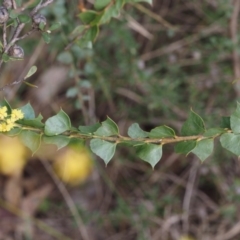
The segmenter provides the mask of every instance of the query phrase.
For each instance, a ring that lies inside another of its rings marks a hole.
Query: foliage
[[[21,120],[17,119],[14,130],[8,129],[8,135],[19,135],[24,144],[34,153],[39,149],[42,141],[48,143],[57,145],[58,149],[67,146],[71,138],[78,138],[86,140],[90,140],[90,147],[92,151],[103,159],[106,165],[111,160],[115,153],[117,144],[124,144],[129,145],[136,149],[136,154],[143,160],[149,163],[153,168],[158,163],[162,156],[162,149],[165,144],[176,143],[175,152],[185,154],[193,153],[203,161],[212,154],[214,146],[214,138],[221,136],[220,141],[223,147],[235,154],[239,156],[238,143],[240,139],[237,134],[240,132],[239,128],[240,110],[239,106],[230,118],[230,126],[206,129],[202,118],[192,110],[191,111],[187,120],[183,125],[181,131],[181,135],[177,136],[174,129],[165,125],[156,127],[148,132],[142,130],[137,123],[129,127],[128,132],[129,137],[120,135],[117,124],[112,119],[108,118],[100,124],[96,124],[88,127],[80,126],[77,128],[72,127],[70,118],[63,110],[59,111],[56,115],[49,118],[43,124],[41,114],[36,118],[33,108],[29,104],[21,108],[25,117]],[[94,9],[90,10],[82,9],[82,11],[78,16],[82,23],[74,29],[70,35],[71,42],[66,49],[72,48],[75,43],[82,48],[91,46],[97,37],[99,32],[99,26],[110,21],[111,18],[118,17],[123,6],[127,3],[131,3],[142,2],[137,0],[129,1],[122,0],[112,1],[111,0],[101,1],[96,0],[94,4]],[[38,4],[31,10],[32,22],[32,31],[37,29],[42,32],[42,36],[46,43],[50,42],[49,34],[60,27],[59,23],[54,24],[47,30],[45,30],[46,21],[39,21],[37,28],[34,24],[36,13],[39,9],[46,6],[43,4]],[[24,15],[11,11],[10,15],[10,19],[16,19],[11,25],[16,26],[16,32],[20,27],[19,22],[26,24],[31,20]],[[12,44],[29,35],[24,35],[23,37],[13,36],[15,40],[2,45],[2,58],[5,63],[12,58],[7,59],[7,54]],[[72,54],[69,52],[63,52],[58,58],[63,62],[68,63],[72,62]],[[37,68],[34,65],[23,80],[31,76],[36,72]],[[10,104],[6,101],[1,105],[9,109],[11,115],[15,111],[10,108]],[[151,4],[151,0],[146,2]]]
[[[136,123],[130,126],[128,132],[130,136],[122,136],[119,132],[118,126],[112,119],[108,118],[100,124],[96,124],[88,127],[78,126],[78,128],[72,127],[69,116],[62,110],[54,116],[50,117],[43,124],[41,115],[36,117],[33,109],[29,103],[20,109],[25,118],[16,121],[14,128],[7,132],[7,136],[14,136],[19,135],[22,142],[34,153],[38,150],[42,142],[49,144],[55,144],[59,149],[67,146],[71,138],[90,140],[90,147],[93,152],[102,158],[107,165],[114,155],[117,144],[126,144],[134,148],[138,157],[147,162],[153,167],[159,162],[162,156],[162,147],[167,144],[175,143],[175,152],[187,155],[193,153],[203,161],[211,155],[214,147],[214,139],[220,136],[220,141],[223,147],[240,157],[239,145],[240,141],[238,128],[240,119],[240,110],[239,103],[236,110],[230,117],[230,128],[226,127],[220,128],[213,128],[205,129],[204,122],[202,118],[192,110],[188,118],[182,127],[180,136],[176,135],[173,129],[165,125],[157,127],[148,132],[143,131]],[[8,108],[11,115],[13,111],[6,100],[1,103],[2,109]]]

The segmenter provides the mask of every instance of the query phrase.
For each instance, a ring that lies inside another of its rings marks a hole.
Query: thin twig
[[[42,221],[41,221],[30,216],[26,216],[26,214],[22,211],[14,206],[8,202],[7,202],[0,198],[0,206],[5,208],[6,210],[23,219],[26,219],[26,217],[32,222],[40,229],[41,229],[49,235],[53,237],[55,238],[53,239],[66,240],[73,240],[66,236],[60,232],[50,226]]]
[[[17,9],[17,5],[15,0],[12,0],[12,3],[13,9]]]
[[[6,21],[3,25],[3,47],[5,48],[7,44],[7,25]]]
[[[52,178],[62,195],[72,214],[78,226],[79,231],[81,236],[83,240],[89,240],[92,238],[90,238],[86,228],[79,214],[75,204],[66,188],[52,169],[52,168],[49,163],[45,159],[41,159],[41,163],[42,163],[46,170]]]
[[[47,7],[49,5],[54,1],[56,0],[46,0],[46,2],[42,3],[42,1],[32,10],[31,15],[33,15],[43,8]]]
[[[29,36],[33,33],[37,31],[37,29],[36,28],[32,28],[31,30],[22,36],[17,38],[16,37],[16,41],[22,40]]]
[[[238,44],[238,18],[240,10],[240,2],[239,0],[235,0],[233,4],[234,5],[233,12],[231,17],[230,26],[230,32],[232,41],[234,45],[233,51],[232,54],[233,63],[234,75],[235,79],[239,79],[240,77],[240,60],[239,56],[237,42]],[[235,85],[234,83],[236,93],[239,97],[240,96],[239,85],[239,81],[237,81]]]

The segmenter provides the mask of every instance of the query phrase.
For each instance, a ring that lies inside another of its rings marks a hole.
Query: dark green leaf
[[[240,133],[240,103],[237,103],[237,107],[235,111],[230,117],[230,122],[231,128],[235,134]]]
[[[41,135],[36,133],[32,131],[27,130],[23,130],[20,134],[19,137],[20,135],[20,140],[21,140],[23,144],[31,150],[33,154],[39,149],[41,142]]]
[[[98,129],[95,133],[96,135],[101,136],[112,136],[117,135],[119,134],[119,130],[117,125],[113,120],[108,117],[105,121],[100,124],[103,125],[99,128]]]
[[[52,136],[60,134],[71,129],[71,123],[68,115],[62,110],[61,110],[58,114],[54,116],[49,118],[46,122],[45,124],[44,133],[48,136]]]
[[[158,127],[157,127],[151,130],[149,136],[151,138],[161,138],[174,137],[175,135],[175,131],[171,128],[167,126],[160,126]]]
[[[96,39],[98,35],[99,31],[99,27],[96,25],[92,27],[88,30],[87,34],[89,34],[89,37],[92,42],[94,42]]]
[[[79,14],[79,17],[84,24],[90,24],[98,15],[99,14],[95,11],[89,10],[84,12],[83,12]]]
[[[228,150],[238,156],[240,156],[240,135],[236,135],[232,133],[227,133],[223,134],[220,138],[220,140],[222,147]]]
[[[43,142],[47,144],[53,144],[57,146],[58,150],[68,145],[70,141],[71,140],[67,137],[65,136],[61,136],[62,135],[58,136],[50,136],[52,137],[47,136],[43,136]]]
[[[105,164],[107,165],[114,155],[115,153],[117,143],[112,143],[99,139],[94,139],[90,141],[90,147],[93,152],[97,155],[104,160]]]
[[[203,135],[205,137],[214,137],[227,131],[222,128],[211,128],[207,130],[206,131]]]
[[[26,126],[37,128],[43,128],[45,126],[43,122],[42,124],[42,119],[43,119],[42,115],[40,115],[36,118],[32,119],[25,119],[25,118],[21,120],[18,120],[18,124],[19,123]]]
[[[143,160],[147,162],[154,168],[155,166],[160,160],[162,156],[162,147],[161,145],[149,144],[142,144],[144,145],[139,145],[135,147],[136,149],[137,156],[138,156]]]
[[[76,37],[77,36],[78,36],[84,32],[85,29],[86,31],[86,26],[84,25],[80,25],[78,26],[74,29],[70,35],[71,40],[72,39]]]
[[[100,123],[96,123],[96,124],[89,126],[79,126],[78,130],[79,129],[81,133],[86,134],[92,134],[97,131],[97,129],[101,127],[101,124]]]
[[[94,4],[94,8],[97,10],[101,10],[105,8],[109,3],[111,3],[112,0],[96,0]]]
[[[46,41],[44,42],[48,44],[49,42],[50,44],[51,38],[50,34],[46,32],[42,32],[42,36],[44,41]]]
[[[201,161],[204,161],[206,159],[212,154],[214,146],[214,142],[213,139],[202,139],[204,140],[197,141],[197,145],[196,146],[191,152],[195,154]]]
[[[103,24],[109,22],[109,20],[113,17],[117,17],[120,13],[121,8],[116,5],[118,4],[115,4],[111,6],[104,10],[102,17],[100,21],[100,24]]]
[[[204,123],[202,118],[192,110],[191,111],[187,120],[183,125],[181,130],[181,134],[184,136],[198,135],[203,133],[205,130],[205,128]]]
[[[220,127],[222,128],[226,128],[231,129],[230,121],[230,117],[222,117]]]
[[[180,142],[175,145],[175,152],[178,153],[184,154],[186,155],[190,153],[196,146],[196,141],[194,140],[190,140],[192,141],[186,141]]]
[[[7,108],[7,114],[11,114],[12,110],[12,109],[10,105],[6,99],[4,99],[4,100],[0,102],[0,107],[2,107],[6,106]]]
[[[31,20],[30,16],[25,14],[22,14],[18,16],[18,20],[19,19],[21,23],[27,23],[31,21]]]
[[[128,135],[132,138],[144,138],[148,137],[148,133],[142,130],[139,125],[138,123],[135,123],[131,125],[128,130]]]
[[[37,71],[37,67],[36,66],[32,66],[25,77],[23,78],[26,79],[30,77]]]

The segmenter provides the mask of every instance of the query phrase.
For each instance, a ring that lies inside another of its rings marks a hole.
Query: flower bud
[[[6,7],[0,6],[0,24],[2,24],[6,22],[7,22],[7,21],[9,17],[9,15]]]
[[[11,9],[13,5],[12,4],[12,0],[4,0],[3,2],[3,6],[8,9]]]
[[[44,15],[40,14],[35,14],[32,19],[33,21],[33,27],[38,28],[39,28],[39,24],[41,24],[41,23],[45,26],[47,22],[47,21]]]
[[[11,47],[9,51],[9,55],[12,57],[19,58],[24,58],[24,50],[20,47],[21,46],[15,45]]]

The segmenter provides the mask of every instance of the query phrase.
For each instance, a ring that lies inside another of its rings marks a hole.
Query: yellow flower
[[[6,132],[7,130],[6,131],[7,127],[7,125],[4,121],[3,123],[0,123],[0,131],[2,132]]]
[[[5,106],[3,107],[1,107],[0,110],[0,120],[3,120],[6,116],[7,118],[7,107]]]
[[[0,139],[0,147],[1,145],[0,152],[0,174],[8,175],[12,175],[17,174],[17,173],[22,171],[22,170],[25,165],[27,157],[27,150],[17,137],[13,138],[7,137],[1,134]]]
[[[80,148],[81,149],[76,149],[72,147],[66,147],[65,149],[61,150],[60,151],[57,156],[55,156],[54,168],[58,176],[65,182],[71,185],[76,185],[85,181],[90,174],[92,170],[93,165],[92,164],[92,159],[90,154],[88,150],[84,147]]]
[[[6,124],[6,131],[10,131],[14,126],[14,123],[10,123]]]
[[[11,119],[15,119],[15,121],[20,120],[18,119],[23,119],[24,117],[24,115],[22,111],[18,109],[13,109],[11,115]]]

